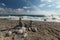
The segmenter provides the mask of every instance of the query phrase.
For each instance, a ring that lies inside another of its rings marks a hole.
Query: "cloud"
[[[41,0],[41,2],[53,2],[53,0]]]
[[[58,2],[54,2],[57,4],[59,4],[60,2],[59,0]]]
[[[24,6],[23,8],[25,9],[30,8],[32,7],[30,7]]]
[[[60,8],[60,1],[58,2],[54,2],[56,3],[55,8]]]
[[[35,6],[33,7],[37,9],[35,10],[31,10],[33,11],[27,10],[25,10],[20,8],[16,9],[6,8],[1,8],[0,6],[0,14],[16,14],[20,15],[18,14],[29,15],[49,15],[54,14],[55,16],[56,12],[50,11],[42,10]]]
[[[6,6],[5,3],[1,3],[2,6]]]
[[[56,0],[55,3],[55,8],[60,9],[60,0]]]
[[[47,4],[40,4],[39,7],[43,7]]]
[[[32,15],[40,15],[43,14],[43,15],[51,15],[51,14],[57,14],[57,12],[53,12],[53,10],[55,10],[56,8],[60,8],[60,1],[57,2],[53,2],[54,0],[41,0],[41,4],[37,6],[33,5],[30,7],[29,6],[24,6],[23,9],[22,8],[18,8],[18,9],[12,9],[12,8],[2,8],[2,7],[0,7],[0,14],[27,14],[29,15],[32,14]],[[2,6],[8,6],[5,3],[1,3]],[[33,8],[34,10],[31,11],[28,9]],[[48,8],[50,7],[51,9]],[[51,3],[52,1],[53,3]],[[53,8],[53,7],[55,7]],[[50,10],[48,11],[48,10]],[[26,1],[26,0],[25,0]],[[41,8],[41,9],[40,9]],[[55,9],[54,8],[55,8]],[[25,10],[26,9],[26,10]],[[51,10],[52,10],[52,11]]]
[[[49,15],[56,14],[56,13],[51,11],[39,10],[34,10],[36,11],[31,11],[31,14],[35,13],[33,14],[35,15]]]
[[[60,8],[60,4],[56,6],[56,8]]]
[[[42,7],[42,8],[47,7],[52,7],[52,5],[51,4],[43,3],[44,4],[40,4],[39,6],[32,5],[31,7],[24,6],[22,10],[22,8],[15,9],[9,8],[1,8],[0,6],[0,14],[21,14],[34,15],[42,15],[40,14],[44,15],[47,15],[56,14],[56,13],[52,11],[50,11],[46,10],[48,11],[39,9]],[[51,0],[43,0],[41,1],[52,2],[52,0]],[[24,9],[29,9],[30,8],[34,8],[34,10],[30,11],[31,10],[26,10]],[[2,3],[2,5],[6,6],[6,4]],[[60,6],[56,6],[59,7],[60,7]],[[46,5],[47,5],[47,6],[46,7]]]
[[[46,7],[52,7],[54,5],[49,5]]]
[[[19,7],[19,9],[15,9],[7,8],[0,8],[0,14],[22,14],[26,11],[24,9],[20,9]]]

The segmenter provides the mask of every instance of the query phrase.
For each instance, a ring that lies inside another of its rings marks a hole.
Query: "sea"
[[[60,22],[60,16],[56,15],[52,15],[54,16],[50,15],[46,16],[48,15],[0,15],[1,20],[2,19],[13,20],[19,20],[19,18],[22,18],[22,20],[27,20],[38,21],[51,22]]]

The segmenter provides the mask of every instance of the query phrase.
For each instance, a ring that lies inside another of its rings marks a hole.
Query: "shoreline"
[[[22,18],[22,20],[27,20],[38,21],[50,22],[60,22],[60,18],[56,18],[50,17],[52,18],[48,17],[37,17],[25,16],[19,16],[21,17],[15,16],[7,16],[9,17],[5,16],[6,17],[3,16],[1,17],[0,18],[1,19],[12,20],[19,20],[19,18]]]

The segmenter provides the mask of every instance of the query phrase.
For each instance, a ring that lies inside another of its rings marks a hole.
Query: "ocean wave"
[[[0,18],[4,18],[10,20],[19,20],[20,17],[23,19],[21,20],[27,20],[38,21],[44,21],[46,18],[46,23],[47,21],[50,22],[60,22],[60,18],[57,16],[51,17],[53,16],[47,17],[38,17],[26,16],[6,16],[7,17],[3,16],[1,17]]]

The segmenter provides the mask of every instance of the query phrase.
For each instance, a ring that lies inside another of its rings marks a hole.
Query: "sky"
[[[40,14],[49,15],[53,15],[51,14],[56,15],[60,15],[60,0],[0,0],[0,14],[22,14],[26,15],[24,14],[31,15],[42,15]]]

